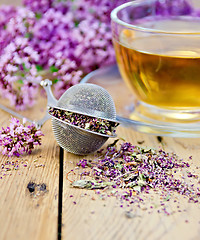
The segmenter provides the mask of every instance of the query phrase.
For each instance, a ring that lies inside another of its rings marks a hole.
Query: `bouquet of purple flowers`
[[[37,96],[39,83],[44,78],[48,77],[54,82],[54,93],[56,97],[60,97],[64,91],[73,85],[78,83],[89,72],[103,66],[111,64],[115,62],[115,56],[112,44],[112,40],[110,22],[110,12],[117,6],[129,0],[103,0],[99,1],[95,0],[24,0],[24,6],[17,7],[9,6],[2,6],[0,9],[0,95],[10,100],[10,103],[20,110],[33,106]],[[190,12],[191,8],[185,0],[157,0],[156,10],[157,14],[182,14]]]
[[[6,97],[18,110],[22,110],[33,105],[35,101],[38,90],[38,83],[46,76],[50,77],[54,84],[55,92],[56,97],[60,97],[63,92],[71,86],[78,83],[82,77],[91,71],[101,66],[108,65],[114,63],[115,59],[112,43],[110,25],[110,13],[113,8],[126,1],[122,0],[104,0],[100,1],[92,0],[61,1],[57,0],[24,0],[24,6],[17,7],[9,6],[2,6],[0,9],[0,95]]]

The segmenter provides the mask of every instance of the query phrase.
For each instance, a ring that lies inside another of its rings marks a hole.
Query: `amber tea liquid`
[[[118,65],[123,78],[141,101],[156,106],[163,108],[176,109],[187,109],[195,107],[200,107],[200,36],[195,34],[191,36],[183,35],[178,36],[175,34],[171,36],[165,36],[157,34],[153,35],[149,35],[144,33],[131,32],[130,30],[124,29],[121,33],[119,42],[114,38],[114,44]],[[167,27],[171,30],[173,28],[181,29],[182,32],[193,31],[200,27],[200,22],[194,22],[182,19],[170,20],[172,19],[146,23],[157,28]]]

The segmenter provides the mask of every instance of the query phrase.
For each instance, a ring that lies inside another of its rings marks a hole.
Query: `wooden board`
[[[14,5],[15,6],[22,5],[22,1],[24,0],[1,0],[0,3],[0,5]]]
[[[75,169],[76,165],[82,157],[76,156],[69,153],[65,153],[64,160],[64,171],[63,210],[63,239],[73,240],[92,239],[98,240],[125,239],[137,240],[142,239],[148,240],[163,239],[178,239],[187,240],[191,239],[195,240],[200,239],[200,204],[188,203],[188,200],[181,196],[171,196],[177,199],[177,202],[170,201],[167,205],[168,210],[175,213],[168,215],[157,212],[156,208],[151,211],[147,210],[141,209],[136,206],[131,207],[135,217],[128,219],[126,213],[130,210],[126,206],[120,207],[120,202],[113,197],[103,200],[92,190],[84,190],[72,188],[69,181],[66,178],[67,172],[69,180],[74,180],[79,179],[80,170],[75,170],[76,174],[70,173],[71,169]],[[200,151],[200,143],[199,139],[186,139],[170,138],[164,137],[161,144],[158,140],[157,137],[138,133],[129,129],[119,128],[118,132],[118,136],[126,139],[126,140],[138,145],[138,142],[144,141],[145,142],[141,145],[158,149],[161,147],[168,151],[176,152],[181,158],[188,160],[188,157],[192,155],[193,157],[190,163],[195,168],[200,165],[199,157]],[[154,193],[149,196],[149,202],[146,202],[146,207],[149,207],[149,204],[159,203],[159,194]],[[90,159],[95,157],[91,154]]]
[[[17,240],[34,239],[57,239],[58,223],[58,204],[59,182],[59,148],[55,141],[51,128],[51,122],[49,121],[43,126],[42,130],[45,135],[42,140],[42,145],[35,149],[31,155],[24,156],[21,158],[10,158],[0,155],[0,166],[4,166],[4,169],[0,169],[0,212],[1,216],[0,221],[0,239],[9,240],[13,239]],[[8,126],[10,117],[7,113],[0,111],[0,126]],[[37,186],[35,191],[31,193],[27,187],[30,182],[34,182]],[[30,118],[35,116],[30,110],[26,113]],[[18,170],[14,170],[12,163],[19,166]],[[6,167],[10,171],[3,171]],[[11,162],[6,165],[7,161]]]
[[[43,130],[45,134],[42,144],[32,155],[18,159],[13,157],[12,162],[19,161],[19,170],[12,170],[4,172],[0,176],[0,239],[7,240],[18,239],[23,240],[58,239],[58,202],[63,203],[62,210],[62,239],[73,240],[80,240],[84,239],[93,240],[114,240],[128,239],[135,240],[169,240],[173,239],[190,240],[200,240],[200,208],[199,204],[189,204],[186,198],[173,196],[178,199],[178,205],[172,202],[168,203],[168,209],[176,213],[169,215],[159,214],[155,208],[151,213],[132,205],[132,210],[134,214],[134,218],[127,218],[126,214],[129,209],[124,205],[123,208],[118,205],[122,204],[113,197],[102,200],[93,190],[86,190],[74,189],[70,187],[70,182],[66,178],[67,173],[70,180],[78,179],[81,170],[76,170],[76,175],[68,174],[71,170],[75,168],[81,157],[65,152],[64,156],[63,183],[63,191],[62,198],[59,199],[59,178],[62,179],[62,174],[59,176],[59,148],[53,136],[51,129],[50,121],[44,125]],[[200,139],[186,139],[170,138],[164,137],[161,143],[158,141],[157,137],[138,133],[129,129],[119,128],[117,135],[135,144],[139,142],[143,142],[142,146],[152,147],[158,149],[161,147],[168,151],[173,151],[186,160],[192,155],[193,157],[190,163],[197,173],[199,170],[194,168],[200,167]],[[39,119],[44,112],[45,100],[42,105],[40,101],[34,108],[22,114],[32,119]],[[38,184],[44,183],[47,187],[47,191],[41,191],[39,188],[37,192],[32,193],[27,189],[27,185],[31,182]],[[10,116],[4,112],[0,110],[0,126],[7,126]],[[1,0],[0,4],[15,5],[21,4],[22,0]],[[155,194],[150,197],[147,206],[154,203],[159,200],[159,194]],[[4,165],[10,158],[0,155],[0,166]],[[121,94],[121,87],[117,93],[117,99]],[[123,99],[119,99],[119,104],[124,105]],[[9,163],[7,167],[12,168],[12,163]],[[94,155],[89,156],[92,160]]]
[[[0,222],[0,239],[7,240],[15,239],[16,240],[48,239],[49,240],[58,238],[58,213],[59,191],[59,155],[60,149],[56,142],[51,129],[51,122],[49,121],[43,125],[42,131],[45,135],[42,141],[42,146],[38,147],[30,156],[25,156],[22,158],[8,158],[0,155],[0,166],[5,166],[6,161],[12,161],[16,166],[16,161],[18,161],[19,169],[4,172],[0,169]],[[45,98],[41,98],[34,107],[25,112],[21,112],[21,114],[33,120],[38,120],[45,114],[46,104]],[[10,115],[0,110],[0,128],[9,124]],[[22,5],[22,0],[1,0],[0,5]],[[39,185],[33,193],[28,190],[27,185],[31,182]],[[9,102],[1,99],[1,103],[10,108]],[[40,186],[43,182],[46,186],[46,190]],[[11,163],[6,166],[11,169],[13,168],[12,163]]]

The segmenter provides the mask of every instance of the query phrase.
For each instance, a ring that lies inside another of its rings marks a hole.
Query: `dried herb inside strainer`
[[[59,119],[75,126],[77,126],[83,129],[89,130],[95,132],[107,135],[109,135],[109,136],[114,134],[116,130],[116,127],[120,124],[117,122],[115,122],[104,119],[93,117],[86,115],[81,114],[68,111],[52,107],[49,107],[49,111],[48,109],[49,114]]]

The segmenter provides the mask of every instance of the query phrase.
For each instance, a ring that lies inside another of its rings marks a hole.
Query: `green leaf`
[[[22,63],[23,69],[25,72],[29,72],[30,69],[26,68],[25,63]]]
[[[80,21],[75,20],[74,23],[76,28],[77,26],[78,28],[78,26],[80,22]]]
[[[29,27],[29,23],[28,22],[24,22],[26,23],[24,24],[27,29]]]
[[[137,181],[138,186],[143,187],[143,186],[147,186],[147,185],[146,181],[145,181],[141,179]]]
[[[67,117],[68,116],[72,115],[72,112],[66,112],[64,113]]]
[[[35,13],[36,20],[37,18],[38,20],[41,19],[42,15],[41,13]]]
[[[118,163],[118,164],[115,165],[114,168],[117,169],[121,170],[123,167],[123,165],[122,165]]]
[[[38,72],[43,70],[43,67],[42,66],[37,64],[36,67],[36,68]]]
[[[52,82],[54,84],[58,82],[60,80],[58,79],[53,79]]]
[[[164,201],[168,201],[170,199],[170,195],[166,195],[168,196],[164,199]]]
[[[33,37],[33,33],[29,32],[27,32],[24,37],[27,38],[32,39]]]
[[[57,72],[58,72],[59,69],[54,66],[52,66],[51,65],[50,70],[52,73]]]
[[[141,192],[141,186],[137,185],[133,187],[134,190],[140,192]]]
[[[20,78],[17,82],[20,84],[24,84],[23,80],[21,79]]]
[[[95,180],[76,180],[78,181],[74,181],[71,185],[76,188],[80,188],[93,189],[102,189],[113,184],[114,183],[108,182],[98,182]]]

